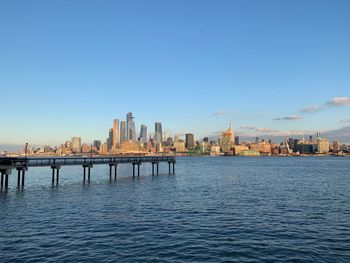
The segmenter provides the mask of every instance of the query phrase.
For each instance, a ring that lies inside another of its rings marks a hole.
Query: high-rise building
[[[120,124],[120,143],[127,141],[126,125],[126,121],[121,121]]]
[[[228,130],[223,132],[221,143],[222,151],[225,153],[230,153],[234,143],[234,132],[232,127],[231,124]]]
[[[143,144],[146,143],[147,143],[147,126],[143,124],[141,125],[140,134],[140,140]]]
[[[112,133],[113,131],[112,142],[112,148],[116,149],[119,148],[120,137],[119,130],[119,119],[114,119],[113,124]]]
[[[234,144],[236,145],[240,145],[240,140],[239,136],[236,136],[234,140]]]
[[[155,144],[161,144],[163,140],[162,139],[162,126],[161,122],[155,122],[155,133],[154,138]]]
[[[71,149],[73,153],[81,153],[81,137],[72,137],[71,140]]]
[[[93,145],[96,149],[98,151],[100,151],[101,143],[101,141],[99,140],[94,140]]]
[[[109,129],[109,136],[107,140],[107,148],[109,152],[112,148],[113,140],[113,129]]]
[[[190,150],[194,148],[194,135],[192,134],[187,134],[185,135],[186,139],[185,144],[186,149]]]
[[[128,112],[126,116],[126,121],[127,139],[129,141],[136,141],[136,132],[134,118],[132,115],[132,112]]]

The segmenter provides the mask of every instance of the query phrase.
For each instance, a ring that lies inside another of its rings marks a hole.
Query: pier
[[[134,178],[137,171],[137,176],[140,177],[140,166],[144,163],[150,163],[152,166],[152,175],[159,174],[159,165],[161,162],[168,163],[169,173],[175,174],[175,166],[176,160],[174,156],[154,156],[150,157],[142,156],[113,156],[103,157],[100,156],[96,157],[43,157],[45,158],[37,157],[20,158],[14,157],[4,157],[0,158],[0,165],[1,187],[2,188],[8,189],[9,185],[9,177],[12,173],[13,169],[17,171],[17,186],[24,188],[25,176],[29,168],[42,167],[50,167],[52,171],[52,184],[58,184],[60,168],[64,166],[82,166],[83,170],[83,181],[87,180],[90,181],[92,168],[96,165],[100,165],[105,164],[109,165],[109,175],[110,179],[117,179],[117,172],[118,164],[123,164],[128,163],[132,164],[132,173]]]

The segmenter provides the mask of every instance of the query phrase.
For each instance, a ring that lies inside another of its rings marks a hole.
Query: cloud
[[[242,130],[254,130],[257,128],[254,126],[240,126],[239,129]]]
[[[223,116],[231,114],[231,111],[228,111],[220,110],[215,112],[211,115],[218,116]]]
[[[345,106],[350,105],[350,98],[346,97],[336,97],[338,98],[333,98],[333,99],[325,103],[325,105],[329,106],[330,107],[334,107]]]
[[[301,119],[301,117],[297,115],[291,115],[286,117],[280,118],[275,118],[274,120],[278,121],[287,120],[296,120]]]
[[[298,111],[305,113],[312,113],[320,111],[324,109],[324,106],[316,105],[312,105],[308,106]]]
[[[265,133],[269,133],[280,132],[278,130],[274,130],[269,128],[257,128],[256,131],[258,132]]]
[[[340,123],[350,123],[350,119],[344,119],[340,121],[342,122]]]
[[[307,106],[299,110],[299,112],[304,113],[313,113],[324,110],[328,108],[334,107],[338,107],[350,105],[350,98],[346,97],[336,97],[326,102],[322,105],[313,105]]]

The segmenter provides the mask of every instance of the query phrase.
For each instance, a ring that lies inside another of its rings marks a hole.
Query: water
[[[177,158],[176,175],[167,175],[167,164],[160,164],[160,176],[151,176],[151,164],[141,165],[141,177],[133,179],[131,165],[119,165],[117,182],[109,182],[108,166],[93,167],[90,185],[82,183],[82,167],[66,167],[61,169],[59,186],[51,187],[51,172],[49,168],[33,168],[29,170],[24,191],[15,190],[16,174],[11,175],[9,192],[0,191],[0,262],[79,262],[84,261],[95,262],[267,262],[274,261],[315,262],[350,262],[350,158],[325,157],[275,158],[194,157],[196,158]]]

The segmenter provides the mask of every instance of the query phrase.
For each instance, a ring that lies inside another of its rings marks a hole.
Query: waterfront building
[[[128,112],[126,116],[126,121],[127,139],[128,141],[132,141],[135,142],[137,140],[136,133],[134,118],[132,115],[132,112]]]
[[[265,141],[261,143],[252,143],[250,146],[250,150],[253,151],[266,154],[270,154],[271,152],[271,146],[268,142],[267,144]]]
[[[71,149],[73,153],[81,153],[81,137],[72,137],[71,140]]]
[[[234,148],[234,154],[237,155],[244,151],[248,151],[249,149],[249,147],[245,145],[238,145],[240,144],[236,145],[232,148]]]
[[[301,154],[315,154],[317,151],[317,144],[311,141],[299,141],[296,148],[296,152],[299,152]]]
[[[317,152],[320,153],[328,153],[329,151],[329,140],[324,138],[318,138],[317,141]]]
[[[154,140],[156,145],[159,144],[161,144],[163,140],[162,135],[162,126],[161,122],[155,122],[155,131]]]
[[[125,142],[123,141],[127,141],[126,125],[126,121],[121,121],[120,124],[120,143]]]
[[[141,143],[145,144],[146,142],[147,144],[147,126],[143,124],[141,125],[140,134],[140,139]]]
[[[119,148],[120,137],[119,130],[119,119],[114,119],[113,124],[112,133],[113,131],[112,142],[112,148],[115,149]]]
[[[189,133],[190,134],[186,134],[185,136],[186,140],[185,142],[185,146],[187,150],[191,150],[194,149],[194,135]]]
[[[248,151],[243,151],[238,154],[241,156],[249,156],[253,157],[256,156],[260,156],[260,152],[253,151],[251,150],[246,150]]]

